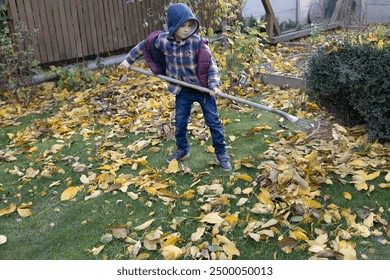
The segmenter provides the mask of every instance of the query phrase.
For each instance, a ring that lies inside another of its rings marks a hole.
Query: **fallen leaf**
[[[7,237],[3,235],[0,235],[0,245],[6,243],[7,239]]]
[[[274,218],[271,219],[267,222],[262,225],[261,228],[265,228],[270,227],[279,223],[279,221]]]
[[[224,244],[223,247],[224,252],[225,252],[230,260],[234,259],[233,258],[233,256],[240,256],[240,251],[239,251],[234,243],[227,243],[229,244]]]
[[[120,228],[114,228],[112,229],[112,233],[113,237],[117,238],[118,239],[124,239],[126,238],[128,234],[127,229],[123,227],[118,227]]]
[[[249,199],[247,198],[240,198],[236,205],[239,206],[241,206],[245,204]]]
[[[90,254],[91,253],[96,256],[97,255],[102,251],[105,245],[101,245],[97,247],[94,247],[94,248],[90,250]]]
[[[350,200],[352,199],[352,195],[348,192],[343,192],[343,195],[345,199]]]
[[[236,175],[237,178],[248,182],[252,182],[253,180],[253,178],[247,174],[240,174]]]
[[[206,222],[212,224],[220,224],[225,220],[219,216],[219,212],[211,212],[202,218],[200,222]]]
[[[19,215],[23,218],[29,217],[32,213],[30,209],[26,208],[22,208],[18,207],[17,211]]]
[[[195,195],[194,196],[195,191],[191,189],[183,193],[180,197],[180,198],[188,200],[193,199]]]
[[[195,233],[192,233],[191,237],[191,241],[195,242],[199,240],[203,235],[205,231],[205,227],[200,227],[199,229],[198,227]]]
[[[179,171],[180,171],[179,165],[177,160],[175,159],[174,159],[169,163],[168,167],[165,172],[169,174],[176,173]]]
[[[60,198],[61,201],[65,201],[73,199],[77,194],[80,189],[80,187],[70,187],[63,191]]]
[[[154,221],[154,219],[151,219],[142,224],[134,228],[137,231],[143,230],[149,227]]]
[[[178,247],[173,245],[169,245],[167,246],[166,246],[161,249],[161,253],[164,257],[164,259],[169,260],[174,260],[178,258],[182,255],[182,250]]]
[[[8,215],[12,213],[16,210],[16,205],[12,203],[11,202],[10,206],[2,209],[0,209],[0,216]]]

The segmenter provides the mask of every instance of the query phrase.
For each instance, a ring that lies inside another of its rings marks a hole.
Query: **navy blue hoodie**
[[[186,22],[190,20],[194,20],[195,24],[192,31],[188,37],[192,36],[195,32],[196,33],[199,28],[200,24],[198,19],[186,5],[181,3],[177,3],[179,4],[173,4],[168,8],[167,13],[168,36],[168,38],[171,38],[176,30],[182,25]]]

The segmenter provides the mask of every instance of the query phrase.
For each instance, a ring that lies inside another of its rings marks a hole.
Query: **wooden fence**
[[[165,13],[164,7],[168,0],[135,0],[131,1],[121,0],[6,0],[8,15],[12,17],[11,27],[18,21],[23,21],[30,30],[38,28],[40,35],[35,57],[42,63],[49,63],[101,54],[105,54],[133,46],[143,39],[153,30],[161,29]]]

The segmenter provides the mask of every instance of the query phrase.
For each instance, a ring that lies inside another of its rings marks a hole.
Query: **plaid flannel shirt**
[[[156,48],[162,51],[165,57],[167,66],[166,73],[167,76],[173,78],[189,83],[199,85],[200,83],[197,74],[197,53],[201,39],[199,35],[195,34],[180,42],[167,37],[168,33],[161,33],[155,41]],[[208,72],[208,88],[213,89],[219,86],[220,77],[216,62],[212,55]],[[129,63],[132,64],[144,54],[144,49],[145,43],[142,41],[130,51],[126,58]],[[182,86],[172,83],[168,83],[168,90],[174,94],[178,94],[181,90]]]

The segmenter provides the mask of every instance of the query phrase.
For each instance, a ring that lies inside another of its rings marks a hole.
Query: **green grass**
[[[141,138],[147,139],[147,135],[127,133],[108,139],[112,143],[117,144],[116,148],[110,147],[105,150],[124,152],[128,158],[147,156],[149,167],[157,169],[162,179],[171,179],[173,183],[168,190],[178,196],[175,201],[167,203],[133,184],[125,191],[139,194],[139,200],[133,200],[124,192],[117,190],[105,193],[96,198],[85,201],[87,187],[71,201],[60,201],[60,195],[69,186],[81,186],[80,176],[93,172],[100,175],[98,167],[104,163],[104,159],[100,158],[96,152],[103,138],[111,128],[107,126],[89,125],[88,129],[101,131],[101,134],[91,135],[89,139],[84,139],[79,130],[70,139],[59,141],[47,135],[41,135],[36,143],[30,144],[38,149],[32,153],[25,152],[17,155],[17,160],[12,162],[0,161],[0,210],[14,202],[18,207],[22,203],[32,202],[32,216],[25,218],[20,218],[17,212],[0,217],[0,235],[7,236],[7,242],[0,246],[0,259],[19,260],[23,259],[30,260],[41,259],[46,260],[128,259],[127,243],[122,240],[114,238],[106,244],[102,252],[96,256],[90,253],[91,249],[102,244],[101,236],[111,232],[112,227],[125,226],[131,239],[140,240],[148,231],[159,229],[165,234],[179,232],[184,240],[178,246],[185,246],[199,225],[199,217],[204,211],[200,208],[207,203],[209,197],[195,194],[197,186],[218,183],[223,185],[225,194],[233,195],[236,188],[246,189],[254,184],[241,180],[232,180],[233,172],[225,172],[215,165],[213,154],[208,151],[211,141],[202,142],[190,136],[191,150],[191,158],[180,163],[182,168],[186,167],[187,173],[166,174],[164,171],[167,166],[166,158],[175,147],[174,140],[163,140],[158,146],[162,150],[158,153],[149,153],[149,146],[135,154],[127,149],[128,145]],[[276,140],[271,131],[264,131],[257,133],[249,132],[251,128],[267,124],[275,131],[279,129],[277,119],[273,114],[264,113],[259,119],[256,115],[260,112],[242,113],[232,110],[222,110],[221,118],[231,120],[224,128],[228,146],[233,161],[251,157],[253,166],[258,166],[262,161],[260,155],[268,149],[267,140],[272,141]],[[273,218],[269,215],[260,215],[249,212],[258,199],[253,194],[244,206],[235,205],[240,198],[249,196],[237,195],[228,199],[228,203],[219,205],[214,209],[222,213],[238,213],[239,221],[233,229],[219,232],[236,243],[240,251],[240,259],[307,259],[313,255],[304,250],[295,250],[290,254],[283,252],[278,245],[278,239],[272,238],[258,242],[242,235],[250,216],[259,220]],[[329,194],[332,202],[342,207],[350,207],[355,210],[365,206],[387,205],[388,198],[385,194],[385,190],[378,190],[369,197],[353,190],[353,187],[340,184],[321,188],[324,194]],[[368,240],[358,239],[354,240],[359,246],[358,255],[365,254],[371,259],[390,259],[389,249],[378,242],[374,237]],[[41,170],[49,163],[63,169],[61,173],[54,173],[49,177],[38,176],[30,180],[21,180],[20,176],[11,174],[15,167],[24,172],[28,167]],[[31,115],[20,119],[21,125],[2,128],[0,150],[6,150],[9,143],[7,133],[16,133],[47,115]],[[125,165],[116,172],[117,176],[124,174],[136,177],[144,167],[133,170],[130,165]],[[179,197],[183,193],[187,191],[194,182],[195,178],[201,179],[193,188],[196,198],[188,200]],[[82,172],[74,172],[72,165],[76,156],[87,168]],[[158,251],[149,251],[143,248],[139,253],[150,253],[149,259],[164,259]],[[238,171],[256,178],[258,169],[243,167]],[[135,227],[153,218],[154,222],[147,230],[135,231]],[[63,143],[64,147],[48,157],[48,152],[55,143]],[[356,199],[347,202],[341,195],[345,187]],[[171,227],[175,218],[181,221],[175,230]],[[213,236],[209,233],[205,233],[204,239],[211,243]],[[309,232],[312,224],[300,225]],[[280,227],[279,232],[288,232],[288,228]],[[327,225],[334,229],[342,224]],[[388,221],[389,214],[385,208],[385,217]],[[49,186],[56,181],[61,182],[56,186]],[[235,136],[234,142],[230,140],[229,136]],[[24,147],[12,147],[8,149],[19,149]]]

